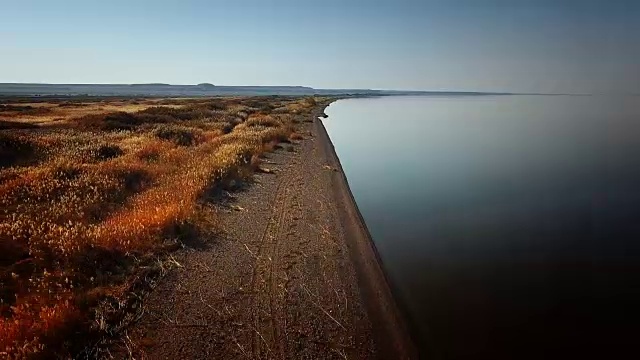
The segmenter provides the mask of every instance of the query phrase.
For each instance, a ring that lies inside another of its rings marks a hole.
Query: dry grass
[[[241,176],[258,167],[260,154],[273,148],[279,142],[297,139],[294,126],[315,107],[316,99],[266,98],[219,98],[213,99],[116,100],[105,102],[86,102],[8,103],[0,108],[0,237],[0,353],[11,357],[46,358],[74,354],[83,344],[83,339],[104,327],[95,325],[95,305],[106,296],[123,296],[119,292],[134,269],[135,259],[155,253],[178,241],[185,241],[199,233],[194,228],[215,226],[215,216],[203,201],[204,194],[217,184]]]
[[[298,133],[294,132],[289,135],[289,140],[303,140],[304,138],[304,136]]]

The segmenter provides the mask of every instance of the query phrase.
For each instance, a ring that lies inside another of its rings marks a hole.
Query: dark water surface
[[[406,305],[425,358],[468,359],[574,358],[601,355],[639,354],[640,330],[636,309],[640,306],[640,97],[558,96],[481,96],[473,97],[397,97],[341,100],[329,106],[325,123],[358,204],[401,301]]]

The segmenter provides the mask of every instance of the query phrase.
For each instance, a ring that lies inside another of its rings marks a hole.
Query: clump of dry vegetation
[[[201,233],[197,227],[214,227],[215,213],[203,198],[208,190],[233,178],[245,176],[255,167],[257,157],[278,143],[300,138],[294,126],[305,119],[316,106],[316,99],[270,98],[167,99],[155,100],[68,101],[6,104],[0,108],[0,246],[0,353],[12,357],[47,358],[53,356],[68,356],[78,351],[83,336],[90,336],[103,328],[96,319],[96,305],[108,298],[121,296],[140,259],[174,248],[177,241],[184,241]]]
[[[34,155],[34,146],[26,136],[18,134],[8,134],[0,133],[0,167],[6,167],[19,164],[29,160]]]

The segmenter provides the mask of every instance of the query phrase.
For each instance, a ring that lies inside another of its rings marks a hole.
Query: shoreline
[[[347,240],[352,251],[351,256],[356,266],[361,290],[364,296],[368,298],[367,305],[374,327],[383,330],[377,334],[379,344],[383,344],[382,358],[418,358],[418,350],[411,335],[411,331],[406,312],[399,303],[399,299],[394,294],[392,283],[384,269],[382,260],[351,190],[345,173],[335,149],[322,120],[316,116],[314,120],[314,128],[323,148],[326,161],[338,171],[334,172],[333,183],[334,200],[343,205],[339,208],[342,225],[347,229],[349,236]],[[321,109],[321,115],[331,103]]]
[[[322,99],[297,125],[300,140],[265,154],[252,180],[216,200],[216,220],[222,225],[220,233],[207,240],[204,247],[177,252],[172,258],[178,265],[144,299],[141,317],[126,330],[123,339],[112,346],[112,353],[149,358],[217,358],[292,359],[306,358],[359,359],[417,359],[419,355],[400,307],[396,301],[374,244],[358,209],[333,146],[320,118],[327,106],[336,99]]]

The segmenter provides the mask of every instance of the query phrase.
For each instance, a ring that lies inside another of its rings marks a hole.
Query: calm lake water
[[[640,97],[554,96],[469,96],[465,97],[395,97],[341,100],[329,106],[325,123],[345,171],[352,190],[399,298],[406,308],[424,357],[440,359],[475,359],[570,358],[595,354],[613,355],[639,351],[632,345],[640,341],[640,322],[635,308],[640,307]]]

